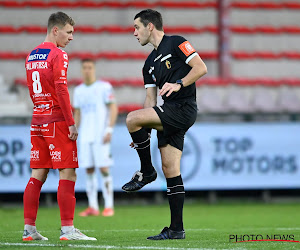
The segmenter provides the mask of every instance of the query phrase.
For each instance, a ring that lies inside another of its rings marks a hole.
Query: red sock
[[[36,216],[37,218],[37,213],[39,205],[40,192],[43,184],[43,182],[39,181],[40,180],[34,178],[30,178],[27,185],[23,195],[24,215],[24,220],[25,224],[35,226]]]
[[[60,180],[57,195],[58,204],[60,209],[61,221],[61,226],[71,226],[73,225],[73,221],[75,209],[76,200],[75,195],[75,189],[74,191],[75,186],[75,182],[68,180]]]

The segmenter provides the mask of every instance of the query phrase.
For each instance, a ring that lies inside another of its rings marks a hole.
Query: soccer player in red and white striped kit
[[[96,240],[96,238],[86,236],[73,226],[73,220],[76,201],[74,188],[76,179],[76,174],[75,170],[78,166],[76,141],[78,134],[73,117],[67,83],[68,56],[66,52],[58,47],[64,48],[69,42],[73,40],[74,25],[75,23],[73,19],[63,12],[58,12],[50,15],[47,28],[47,35],[44,42],[32,50],[26,59],[25,65],[27,78],[27,85],[29,89],[30,96],[34,105],[31,127],[31,146],[30,165],[32,173],[25,190],[23,198],[24,208],[24,219],[25,223],[23,237],[23,241],[40,240],[49,240],[37,231],[35,225],[39,203],[40,192],[43,184],[46,180],[49,169],[59,169],[59,184],[57,194],[57,198],[60,211],[61,223],[61,233],[60,240]]]

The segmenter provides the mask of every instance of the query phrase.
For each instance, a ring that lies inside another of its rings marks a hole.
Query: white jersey
[[[74,108],[80,109],[80,115],[79,138],[81,142],[102,142],[105,130],[108,125],[109,120],[108,119],[109,115],[108,111],[107,104],[115,102],[114,92],[111,83],[99,80],[89,85],[83,83],[76,87],[74,90],[73,104]]]

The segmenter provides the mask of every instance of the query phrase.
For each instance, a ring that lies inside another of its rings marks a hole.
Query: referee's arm
[[[148,87],[146,90],[146,96],[144,104],[144,108],[150,108],[156,106],[157,102],[157,88],[155,87]]]
[[[184,87],[188,86],[196,81],[200,78],[207,73],[207,68],[205,64],[202,60],[199,55],[196,55],[195,57],[190,60],[188,64],[191,68],[190,72],[183,78],[182,77],[182,82]]]
[[[192,68],[191,69],[187,75],[181,79],[182,81],[182,87],[186,87],[197,81],[198,79],[207,73],[207,67],[198,54],[197,54],[189,61],[188,65]],[[180,84],[175,84],[166,82],[163,86],[161,90],[159,91],[159,95],[162,96],[166,94],[166,97],[170,96],[173,92],[178,92],[181,88]]]

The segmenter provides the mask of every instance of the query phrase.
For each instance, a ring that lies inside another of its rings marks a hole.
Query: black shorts
[[[196,102],[191,100],[175,102],[166,102],[161,106],[157,106],[153,107],[160,119],[163,126],[163,131],[157,131],[158,145],[159,148],[168,144],[182,151],[184,142],[184,136],[186,132],[195,122],[197,115],[197,106]]]

